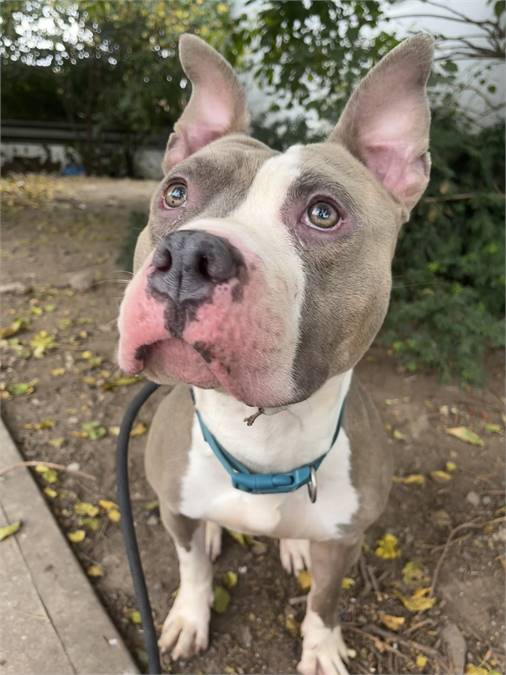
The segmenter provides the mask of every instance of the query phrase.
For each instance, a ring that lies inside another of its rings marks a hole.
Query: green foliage
[[[503,344],[504,288],[504,128],[502,124],[473,133],[451,115],[442,116],[440,111],[434,115],[431,145],[433,165],[429,189],[402,231],[394,261],[394,284],[391,307],[382,337],[402,359],[410,371],[429,366],[436,369],[444,380],[456,374],[464,381],[476,384],[484,380],[483,355],[486,348]]]
[[[89,173],[133,173],[132,155],[135,149],[148,138],[167,138],[171,127],[179,115],[187,95],[187,81],[183,78],[176,54],[178,37],[182,32],[194,32],[224,51],[232,61],[236,57],[236,48],[229,40],[232,24],[228,2],[217,0],[152,0],[123,2],[108,0],[12,0],[3,8],[0,47],[2,58],[2,113],[4,117],[45,119],[44,106],[49,103],[49,116],[52,121],[62,120],[85,126],[85,139],[76,146]],[[121,145],[115,153],[106,140],[110,130],[121,132]]]

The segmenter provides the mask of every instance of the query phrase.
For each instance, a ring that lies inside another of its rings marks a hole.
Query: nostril
[[[199,257],[197,267],[199,274],[206,279],[211,279],[209,267],[209,260],[206,254],[201,254]]]
[[[172,264],[172,255],[168,249],[166,249],[157,252],[154,261],[154,265],[157,270],[164,273],[170,271]]]

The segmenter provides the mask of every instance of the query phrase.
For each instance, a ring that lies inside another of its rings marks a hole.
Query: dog
[[[158,407],[150,431],[145,455],[147,478],[158,496],[162,520],[173,540],[179,558],[180,588],[160,634],[159,646],[177,660],[207,649],[212,594],[212,562],[220,553],[222,528],[279,538],[281,561],[287,572],[311,569],[312,585],[302,626],[302,655],[297,669],[304,675],[347,673],[348,652],[339,626],[338,593],[343,576],[360,555],[364,532],[383,512],[391,486],[392,462],[379,414],[353,372],[380,329],[388,307],[391,285],[391,264],[399,231],[427,186],[430,171],[429,142],[430,112],[425,88],[432,64],[433,40],[421,34],[404,41],[384,57],[358,85],[326,142],[293,146],[281,154],[249,136],[246,96],[230,64],[198,37],[186,33],[179,41],[180,62],[192,86],[192,94],[168,141],[163,162],[164,177],[151,202],[149,222],[138,238],[134,258],[134,275],[126,289],[119,312],[119,364],[126,373],[142,373],[151,381],[174,385]]]

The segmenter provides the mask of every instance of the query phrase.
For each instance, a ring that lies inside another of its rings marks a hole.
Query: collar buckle
[[[317,476],[315,467],[311,465],[309,481],[307,483],[308,493],[311,503],[315,503],[317,498]]]

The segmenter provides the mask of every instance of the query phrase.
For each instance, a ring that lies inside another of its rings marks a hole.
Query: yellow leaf
[[[107,513],[108,518],[114,523],[118,523],[120,521],[121,517],[119,510],[115,509],[110,509]]]
[[[11,337],[15,335],[26,326],[27,322],[23,319],[18,319],[11,323],[8,327],[0,328],[0,339],[5,339]]]
[[[231,537],[242,546],[246,547],[250,545],[252,541],[252,537],[243,533],[238,532],[231,530],[227,530]]]
[[[453,462],[449,461],[446,464],[446,470],[451,473],[452,472],[453,472],[457,469],[457,465]]]
[[[108,511],[112,509],[119,509],[118,505],[114,502],[109,500],[105,500],[101,499],[98,503],[100,507],[101,507],[105,510]]]
[[[487,669],[479,666],[475,666],[474,664],[468,664],[466,668],[465,675],[489,675]]]
[[[20,529],[21,525],[21,521],[17,521],[7,525],[0,528],[0,541],[2,541],[8,537],[14,535]]]
[[[52,368],[50,372],[51,376],[56,377],[60,377],[64,375],[66,371],[66,369],[62,367],[58,367],[60,368]]]
[[[39,464],[35,466],[35,471],[41,474],[43,479],[47,482],[51,484],[57,482],[58,478],[58,474],[57,471],[43,464]]]
[[[77,502],[74,506],[74,510],[77,515],[95,517],[99,512],[98,507],[90,503],[86,502]]]
[[[408,586],[413,586],[427,581],[427,577],[423,569],[420,564],[414,561],[408,561],[404,566],[402,570],[403,582]]]
[[[306,570],[302,570],[297,574],[297,578],[300,588],[304,591],[310,591],[312,581],[310,572]]]
[[[95,577],[99,577],[103,576],[103,570],[101,566],[97,564],[94,564],[87,568],[86,572],[88,576]]]
[[[67,533],[67,536],[70,541],[74,543],[79,543],[83,541],[86,537],[86,533],[83,529],[80,529]]]
[[[48,442],[51,446],[57,448],[57,449],[61,448],[64,443],[65,439],[62,437],[57,437],[59,438],[50,439]]]
[[[422,612],[432,608],[436,601],[435,598],[426,597],[430,590],[430,588],[419,588],[410,596],[405,596],[401,595],[399,596],[404,606],[411,612]]]
[[[142,435],[147,431],[147,427],[145,423],[141,422],[138,422],[132,429],[130,433],[131,438],[132,437],[137,437]]]
[[[300,632],[300,625],[293,616],[290,615],[285,618],[285,627],[292,637],[298,637]]]
[[[91,517],[87,517],[79,519],[79,524],[86,527],[92,531],[94,532],[98,530],[100,526],[100,522],[99,519]]]
[[[400,556],[400,551],[398,548],[398,540],[396,536],[392,534],[386,533],[382,538],[377,541],[377,547],[375,551],[376,556],[386,560],[390,559],[394,559]]]
[[[141,615],[139,611],[137,610],[131,610],[127,611],[127,616],[130,621],[134,624],[138,625],[142,623]]]
[[[416,666],[420,668],[424,668],[426,665],[428,661],[427,657],[423,655],[417,655],[416,660]]]
[[[405,617],[400,616],[396,616],[390,615],[379,611],[378,616],[381,622],[390,630],[397,631],[404,625],[405,621]]]
[[[403,441],[407,440],[407,436],[403,433],[400,431],[396,429],[394,429],[392,433],[393,437],[397,440]]]
[[[230,595],[226,589],[218,585],[213,588],[213,599],[212,608],[215,612],[219,614],[223,614],[227,609],[230,602]]]
[[[474,432],[468,428],[463,426],[461,427],[446,428],[446,433],[457,438],[462,441],[475,446],[484,447],[484,441]]]
[[[492,433],[500,434],[502,432],[502,428],[499,424],[491,423],[485,423],[484,422],[483,427],[487,432]]]
[[[56,498],[58,494],[56,490],[55,490],[49,486],[45,487],[43,491],[45,495],[52,499]]]
[[[119,436],[120,427],[118,426],[110,426],[108,429],[110,435],[111,435],[115,437]]]
[[[435,470],[430,473],[431,477],[435,482],[440,483],[444,483],[450,481],[453,477],[448,473],[442,470]]]
[[[399,483],[406,485],[419,485],[423,486],[425,483],[425,476],[421,474],[411,474],[404,476],[394,476],[393,481]]]
[[[229,570],[224,573],[223,577],[223,581],[226,587],[232,589],[230,588],[234,588],[237,585],[238,581],[238,576],[236,572]]]
[[[349,577],[344,577],[342,580],[341,584],[341,588],[346,590],[349,589],[355,585],[355,581],[353,578]]]

